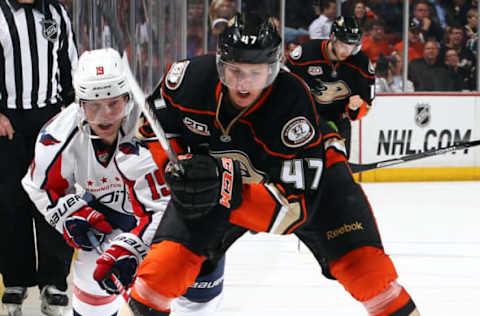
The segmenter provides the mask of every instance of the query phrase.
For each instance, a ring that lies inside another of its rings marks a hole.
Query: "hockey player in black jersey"
[[[293,72],[306,81],[316,102],[319,115],[334,124],[346,142],[347,153],[350,153],[350,141],[351,127],[350,120],[357,120],[366,115],[370,108],[375,95],[375,80],[374,69],[367,56],[361,51],[362,33],[354,17],[346,17],[340,16],[332,23],[330,40],[311,40],[298,47],[287,57],[286,66]]]
[[[390,258],[385,254],[370,206],[359,185],[354,181],[347,165],[345,148],[338,134],[330,130],[326,122],[318,117],[312,96],[304,82],[290,72],[280,71],[281,53],[281,40],[273,24],[254,15],[235,16],[220,36],[217,56],[201,56],[177,62],[172,65],[161,83],[149,98],[149,102],[175,148],[181,151],[180,163],[184,172],[177,172],[161,149],[152,153],[161,169],[166,165],[164,177],[171,191],[171,200],[154,238],[150,251],[139,268],[129,304],[135,315],[170,315],[170,302],[185,292],[201,271],[202,263],[208,260],[213,263],[225,253],[230,245],[248,230],[282,235],[294,233],[304,242],[331,277],[339,281],[352,296],[363,304],[371,316],[410,316],[419,314],[410,296],[396,280],[397,274]],[[139,130],[144,134],[149,134],[148,124]]]

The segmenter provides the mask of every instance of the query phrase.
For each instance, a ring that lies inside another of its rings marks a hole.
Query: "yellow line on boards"
[[[428,181],[471,181],[480,180],[480,167],[440,167],[438,168],[386,168],[367,171],[360,174],[355,174],[354,176],[355,180],[362,182],[405,182]]]

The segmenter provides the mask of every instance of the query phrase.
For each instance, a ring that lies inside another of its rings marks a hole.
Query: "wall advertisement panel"
[[[354,146],[358,146],[357,150],[352,150],[353,155],[351,160],[355,162],[368,163],[394,158],[417,153],[424,151],[453,145],[454,143],[470,141],[480,139],[480,111],[477,106],[479,95],[403,95],[401,96],[378,96],[371,111],[354,130],[356,134],[353,139],[358,139]],[[449,180],[480,180],[480,148],[472,148],[461,151],[414,161],[388,168],[362,173],[361,181],[408,181]]]

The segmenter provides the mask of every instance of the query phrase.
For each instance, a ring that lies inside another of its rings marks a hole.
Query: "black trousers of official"
[[[66,276],[68,276],[73,252],[72,248],[68,246],[59,232],[49,225],[25,192],[20,182],[33,158],[36,138],[42,126],[58,112],[58,108],[52,106],[47,108],[27,110],[5,110],[1,112],[10,119],[15,131],[14,137],[11,141],[5,136],[0,136],[0,269],[5,287],[16,286],[28,287],[38,285],[40,289],[46,285],[54,285],[61,290],[67,290]],[[37,251],[37,257],[35,251],[35,246]]]

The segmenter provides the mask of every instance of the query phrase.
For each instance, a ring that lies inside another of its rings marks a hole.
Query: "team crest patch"
[[[194,120],[188,117],[183,118],[183,122],[188,129],[194,133],[204,136],[209,136],[210,134],[209,130],[208,129],[208,125],[201,123],[197,122]]]
[[[167,87],[171,90],[175,90],[180,86],[184,76],[186,70],[190,61],[186,60],[187,61],[176,62],[172,65],[166,77],[166,78],[165,82]]]
[[[43,132],[40,137],[40,143],[46,146],[54,145],[58,143],[60,143],[60,141],[53,137],[51,134]]]
[[[299,60],[302,55],[302,46],[298,45],[300,46],[298,46],[290,53],[290,57],[294,60]]]
[[[42,35],[49,41],[53,43],[57,40],[58,34],[58,25],[56,21],[48,19],[44,19],[40,22],[42,26]]]
[[[286,123],[282,130],[281,134],[282,142],[288,147],[295,148],[300,147],[309,142],[313,138],[315,133],[313,127],[309,121],[304,117],[295,117]]]
[[[321,66],[309,66],[307,70],[308,74],[310,74],[312,76],[322,75],[323,74],[323,70]]]

